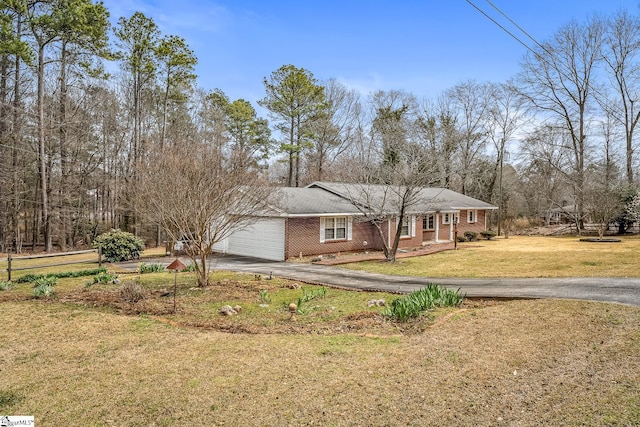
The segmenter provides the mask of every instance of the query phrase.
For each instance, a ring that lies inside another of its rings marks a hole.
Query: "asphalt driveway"
[[[458,288],[469,297],[504,298],[553,298],[587,300],[640,306],[640,278],[546,278],[524,279],[482,279],[436,278],[405,276],[395,276],[350,270],[338,267],[292,262],[276,262],[229,255],[211,258],[212,269],[218,269],[259,274],[265,277],[271,275],[312,284],[323,284],[329,286],[361,290],[373,290],[400,293],[407,293],[425,286],[429,283],[436,283],[453,288]],[[136,270],[137,263],[121,263],[119,267]],[[168,265],[173,259],[168,257],[152,261]]]

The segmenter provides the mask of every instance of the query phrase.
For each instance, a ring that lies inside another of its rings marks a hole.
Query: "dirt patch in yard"
[[[144,298],[135,302],[124,301],[117,286],[98,289],[94,287],[78,289],[58,295],[57,301],[75,304],[91,308],[102,308],[125,315],[143,315],[150,316],[159,321],[178,327],[206,330],[215,330],[228,333],[259,334],[330,334],[353,333],[389,335],[419,331],[427,327],[447,311],[434,310],[409,323],[398,324],[391,322],[382,315],[383,307],[367,307],[367,293],[332,289],[326,290],[326,296],[316,298],[304,303],[299,312],[292,316],[288,309],[289,302],[297,302],[306,293],[319,292],[320,286],[302,286],[296,282],[284,281],[279,282],[242,280],[220,280],[207,287],[179,287],[174,312],[173,287],[146,288]],[[227,316],[221,314],[220,309],[223,305],[240,306],[241,310],[237,315]],[[262,291],[269,296],[269,302],[260,304],[258,297]],[[396,295],[382,295],[390,302]],[[357,301],[352,301],[354,294]]]

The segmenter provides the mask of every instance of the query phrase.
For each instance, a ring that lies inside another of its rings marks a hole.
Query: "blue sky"
[[[198,85],[205,89],[221,88],[231,99],[244,98],[254,103],[265,95],[262,79],[285,63],[309,69],[319,81],[334,78],[365,95],[376,90],[404,90],[420,97],[435,98],[444,90],[466,80],[501,82],[518,72],[520,61],[526,49],[485,17],[464,0],[403,0],[389,1],[281,0],[104,0],[114,24],[121,16],[128,17],[138,10],[154,20],[164,34],[183,36],[198,58]],[[639,0],[491,0],[493,4],[540,42],[547,39],[561,26],[573,19],[583,22],[593,14],[609,15],[622,7],[637,13]],[[472,0],[475,4],[512,30],[517,31],[485,0]],[[522,40],[532,43],[522,34]]]

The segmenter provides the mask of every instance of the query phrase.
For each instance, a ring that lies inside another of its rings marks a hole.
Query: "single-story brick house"
[[[383,246],[380,235],[371,222],[367,221],[363,212],[366,208],[364,202],[353,196],[364,188],[353,184],[315,182],[305,188],[280,188],[271,209],[257,216],[253,224],[235,232],[214,246],[215,250],[225,253],[282,261],[293,257],[368,250],[381,250]],[[498,208],[484,202],[444,188],[422,188],[417,200],[405,214],[399,248],[419,247],[423,245],[450,242],[454,240],[456,230],[459,236],[468,231],[486,231],[486,212]],[[391,214],[381,223],[387,239],[392,241],[397,219]],[[385,186],[367,186],[373,193],[384,190]]]

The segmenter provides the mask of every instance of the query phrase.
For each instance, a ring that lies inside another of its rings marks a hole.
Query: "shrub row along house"
[[[293,257],[370,250],[381,250],[384,244],[392,245],[399,218],[401,204],[397,203],[398,194],[392,186],[314,182],[305,188],[280,188],[269,210],[256,215],[252,224],[234,232],[214,246],[214,250],[225,253],[281,261]],[[413,190],[410,202],[406,200],[400,237],[399,248],[412,248],[433,244],[451,243],[457,234],[462,235],[467,231],[480,232],[486,230],[487,211],[498,208],[484,202],[444,188],[419,188]]]

